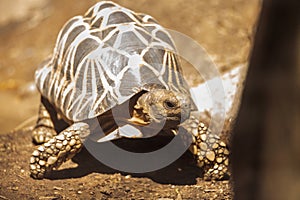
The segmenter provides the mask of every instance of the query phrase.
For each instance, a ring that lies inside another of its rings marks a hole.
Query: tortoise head
[[[191,105],[190,99],[188,95],[177,92],[172,91],[165,89],[158,89],[156,88],[145,93],[140,96],[137,100],[133,111],[133,115],[130,121],[137,124],[144,125],[148,124],[152,122],[159,123],[166,121],[166,126],[172,126],[177,125],[184,121],[189,117],[190,111],[190,103]]]

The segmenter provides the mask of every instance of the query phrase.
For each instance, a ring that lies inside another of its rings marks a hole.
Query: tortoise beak
[[[134,116],[132,118],[128,119],[128,122],[135,125],[144,126],[149,124],[151,122],[147,122],[142,119],[138,118]]]
[[[189,118],[190,114],[190,110],[189,109],[187,110],[182,110],[181,114],[180,118],[181,116],[181,122],[183,122],[187,120]]]

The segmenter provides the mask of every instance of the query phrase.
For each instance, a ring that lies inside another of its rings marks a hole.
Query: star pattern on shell
[[[73,121],[79,121],[97,116],[129,99],[140,90],[145,84],[159,84],[168,89],[183,92],[188,94],[188,90],[181,76],[182,73],[174,44],[168,32],[150,16],[145,14],[139,14],[111,2],[100,2],[88,10],[85,15],[74,17],[67,22],[62,29],[59,34],[53,54],[51,59],[43,65],[36,72],[36,83],[38,90],[66,116]]]

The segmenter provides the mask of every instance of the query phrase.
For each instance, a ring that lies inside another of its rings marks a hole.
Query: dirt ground
[[[96,1],[92,0],[80,1],[64,0],[66,1],[34,0],[23,1],[19,0],[1,0],[0,5],[0,135],[0,176],[4,177],[0,181],[0,199],[161,199],[232,199],[233,195],[229,181],[209,182],[202,181],[201,170],[196,167],[191,154],[187,153],[171,165],[155,172],[144,174],[126,174],[118,172],[103,165],[93,158],[87,151],[83,151],[71,161],[63,165],[62,170],[43,180],[34,180],[29,177],[28,166],[30,155],[35,147],[31,142],[30,133],[28,126],[33,125],[37,115],[39,96],[34,89],[33,80],[34,70],[52,51],[58,31],[66,21],[72,16],[84,13]],[[217,65],[222,74],[238,65],[247,63],[253,35],[253,27],[258,15],[260,7],[259,0],[209,0],[148,0],[130,1],[120,0],[116,2],[135,11],[147,13],[155,17],[160,23],[168,28],[184,33],[200,43],[207,51]],[[187,77],[190,80],[195,78],[190,72]]]
[[[35,180],[29,177],[28,164],[29,158],[32,151],[35,147],[31,143],[30,132],[15,132],[8,135],[0,136],[0,156],[0,175],[2,178],[0,184],[0,199],[162,199],[228,199],[232,199],[232,193],[229,182],[230,181],[206,182],[201,179],[201,170],[197,168],[190,153],[187,153],[178,160],[166,168],[153,172],[145,174],[129,174],[121,173],[105,166],[95,159],[85,150],[78,154],[73,160],[66,163],[62,166],[60,171],[55,172],[50,176],[43,180]],[[147,144],[140,144],[146,148],[147,150]]]

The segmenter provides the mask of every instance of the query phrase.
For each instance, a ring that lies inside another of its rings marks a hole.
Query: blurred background
[[[234,131],[232,145],[232,159],[233,175],[235,187],[235,195],[236,199],[270,199],[274,200],[289,199],[297,200],[300,199],[300,128],[299,124],[300,120],[300,83],[299,79],[300,73],[300,2],[297,0],[264,0],[262,9],[258,23],[253,48],[250,59],[249,69],[247,78],[241,107]]]
[[[39,103],[39,97],[34,85],[34,72],[38,65],[52,53],[57,35],[64,23],[70,18],[76,15],[82,14],[92,5],[98,1],[92,0],[79,1],[71,0],[0,0],[0,134],[7,133],[17,127],[19,128],[28,125],[33,125],[37,116],[37,110]],[[249,1],[243,0],[187,0],[116,0],[116,2],[137,12],[145,12],[155,17],[163,26],[183,33],[189,36],[201,44],[208,52],[222,73],[226,73],[229,70],[237,66],[247,64],[253,37],[253,28],[256,21],[260,8],[260,0],[254,0]]]

